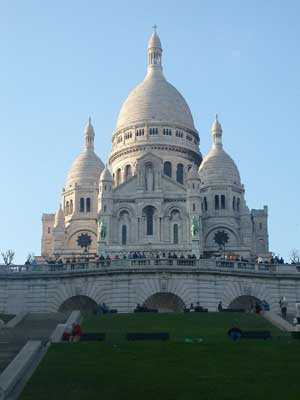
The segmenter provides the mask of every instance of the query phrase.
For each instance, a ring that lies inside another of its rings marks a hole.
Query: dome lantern
[[[153,27],[154,31],[151,36],[148,43],[148,47],[147,51],[148,55],[148,71],[152,69],[152,68],[156,68],[162,70],[162,48],[160,39],[156,31],[157,27],[155,24]]]
[[[94,140],[95,134],[93,126],[91,122],[91,117],[89,117],[88,122],[86,125],[84,132],[85,134],[85,149],[88,150],[94,150]]]
[[[212,125],[211,130],[211,132],[213,140],[213,147],[218,147],[222,148],[222,127],[219,121],[218,120],[218,114],[216,114],[215,120]]]

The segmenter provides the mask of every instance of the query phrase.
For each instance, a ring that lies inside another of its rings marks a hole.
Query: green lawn
[[[151,400],[161,399],[166,400],[245,400],[249,399],[296,400],[300,399],[300,386],[298,374],[300,351],[300,342],[293,340],[271,327],[273,339],[267,341],[245,340],[235,343],[228,340],[226,333],[229,327],[237,324],[243,329],[267,329],[271,326],[260,317],[254,315],[234,314],[147,314],[111,315],[100,318],[88,318],[84,323],[84,331],[92,331],[107,332],[107,342],[83,342],[75,344],[62,344],[52,345],[20,398],[24,400],[42,399],[69,400],[101,399],[114,400],[136,399]],[[132,331],[167,331],[171,333],[171,342],[126,342],[124,333]],[[184,343],[184,337],[200,337],[204,340],[198,344]]]

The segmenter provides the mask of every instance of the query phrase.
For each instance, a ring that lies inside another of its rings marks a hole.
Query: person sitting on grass
[[[72,326],[72,330],[71,335],[69,339],[69,341],[74,343],[79,341],[82,335],[82,331],[81,327],[79,323],[73,323]]]
[[[228,334],[229,338],[233,340],[234,341],[238,341],[242,336],[242,331],[237,327],[235,326],[230,329],[229,328]]]

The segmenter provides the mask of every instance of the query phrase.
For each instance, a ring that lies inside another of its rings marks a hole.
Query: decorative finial
[[[89,116],[88,120],[88,124],[91,125],[91,117]]]
[[[216,117],[215,118],[218,123],[218,114],[216,112]]]
[[[155,23],[152,27],[154,31],[155,34],[157,30],[157,26]]]

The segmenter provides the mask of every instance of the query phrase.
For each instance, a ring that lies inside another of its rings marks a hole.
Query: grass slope
[[[21,399],[25,400],[62,399],[100,399],[117,400],[134,399],[153,400],[159,399],[168,400],[215,400],[280,399],[295,400],[300,398],[300,387],[298,379],[298,370],[300,351],[300,344],[286,336],[280,336],[278,329],[272,328],[274,338],[269,341],[246,340],[235,343],[229,341],[225,335],[230,325],[237,324],[243,329],[268,329],[271,325],[260,317],[254,315],[210,313],[206,314],[132,315],[111,315],[100,318],[88,318],[84,324],[84,330],[107,332],[108,338],[107,342],[98,343],[84,342],[72,345],[66,344],[52,345],[46,356],[23,392]],[[171,342],[125,342],[124,333],[132,331],[167,331],[171,333]],[[186,337],[203,337],[203,342],[199,344],[187,344],[182,341]]]

